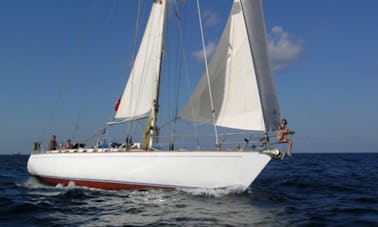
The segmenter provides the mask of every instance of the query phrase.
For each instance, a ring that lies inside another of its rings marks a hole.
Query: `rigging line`
[[[85,106],[87,94],[82,99],[81,106],[80,104],[80,109],[75,127],[73,134],[73,139],[77,139],[76,138],[80,129],[80,122],[82,117],[82,113]],[[113,0],[113,1],[110,7],[107,12],[107,14],[105,18],[105,24],[111,25],[116,9],[118,5],[118,1],[117,0]],[[108,126],[103,130],[105,130],[104,134],[108,134]],[[103,39],[106,39],[109,33],[104,35]],[[109,27],[111,27],[110,25]]]
[[[87,95],[85,93],[82,97],[81,101],[80,106],[78,109],[78,113],[76,122],[74,126],[74,129],[72,133],[72,139],[76,139],[76,137],[79,131],[81,118],[85,104]],[[97,4],[92,4],[92,6],[91,10],[88,15],[86,19],[86,29],[85,29],[87,32],[90,24],[90,16],[91,18],[94,14],[96,7],[97,9]],[[84,32],[83,32],[79,35],[82,36],[84,35]],[[72,59],[74,58],[70,58]],[[71,60],[73,61],[75,60]]]
[[[60,82],[59,85],[56,90],[58,91],[58,93],[54,103],[49,112],[47,124],[47,126],[44,131],[45,132],[40,132],[46,136],[47,133],[51,133],[54,119],[53,115],[62,99],[63,95],[63,87]],[[85,19],[85,29],[82,29],[80,33],[77,35],[81,38],[83,38],[85,34],[85,32],[88,32],[89,27],[91,19],[91,18],[94,14],[97,7],[98,7],[98,3],[94,2],[91,5],[91,7],[87,13]],[[74,64],[72,63],[78,62],[76,61],[78,60],[71,56],[70,65]],[[79,112],[82,112],[83,106],[82,108],[82,104]],[[82,102],[83,103],[84,101],[84,97]]]
[[[144,9],[143,6],[143,0],[139,0],[138,3],[136,20],[135,25],[135,31],[134,38],[132,44],[132,51],[131,62],[131,67],[134,65],[136,56],[137,55],[138,45],[138,41],[140,34],[140,29],[142,21],[141,20],[142,10]]]
[[[141,0],[139,0],[138,3],[138,8],[136,24],[134,41],[133,48],[133,64],[134,66],[136,56],[137,54],[138,46],[137,48],[137,43],[140,30],[141,22],[141,13],[143,1]],[[136,125],[136,121],[132,121],[131,126],[132,127],[127,127],[126,131],[125,136],[129,134],[131,135],[134,134],[135,129]],[[127,124],[126,124],[127,126],[129,125]]]
[[[204,35],[203,31],[201,15],[200,9],[199,0],[197,0],[197,7],[199,20],[200,26],[201,35],[203,50],[205,62],[206,72],[207,79],[209,92],[210,100],[211,107],[212,117],[214,128],[215,133],[216,145],[217,149],[219,149],[219,141],[218,137],[217,128],[215,121],[215,116],[214,105],[213,100],[209,74],[207,57],[206,54],[206,48],[204,39]]]
[[[135,29],[135,33],[133,45],[133,49],[132,66],[134,65],[137,53],[137,45],[140,29],[141,23],[141,19],[143,0],[139,0],[138,3],[138,8],[136,22]],[[128,134],[133,134],[136,126],[136,122],[134,120],[131,125],[131,128],[127,123],[126,126],[126,131],[125,136]],[[133,67],[132,67],[131,71],[132,69],[133,71]],[[131,92],[132,94],[132,91]]]
[[[131,67],[131,71],[129,75],[129,79],[131,76],[131,80],[130,83],[132,84],[135,79],[132,75],[135,73],[134,68],[135,63],[137,55],[138,45],[138,41],[140,33],[140,29],[142,22],[141,18],[145,11],[144,9],[147,8],[143,0],[139,0],[138,3],[138,10],[137,14],[135,32],[133,46],[133,54]],[[138,88],[134,89],[133,85],[131,88],[130,93],[133,97],[134,94],[133,90],[137,90],[138,91],[136,95],[137,99],[135,106],[133,115],[136,115],[135,114],[137,110],[137,106],[140,102],[140,100],[142,97],[141,93],[143,93],[143,91],[141,91],[142,84],[140,84]],[[128,124],[126,124],[128,135],[129,134],[133,134],[137,125],[136,126],[136,121],[132,121],[131,126],[130,128]],[[132,109],[131,103],[130,101],[128,109]],[[144,75],[145,66],[144,64],[142,75],[143,73]],[[144,37],[142,37],[141,42],[143,38]],[[145,23],[148,23],[148,19],[147,22]],[[145,64],[147,64],[146,61]]]
[[[80,123],[82,116],[83,113],[82,113],[85,106],[87,94],[85,94],[85,95],[82,99],[80,107],[80,110],[77,119],[75,127],[72,138],[76,140],[78,133],[80,129]],[[114,17],[115,12],[118,5],[118,1],[117,0],[113,0],[111,5],[107,12],[108,12],[105,18],[105,24],[109,24],[108,25],[112,22],[112,18]],[[114,115],[113,112],[110,112],[110,116],[109,118],[111,122],[112,120]],[[103,39],[108,38],[108,36],[107,38],[105,33]],[[110,128],[110,126],[106,126],[106,129]],[[106,130],[106,133],[108,133],[108,130]],[[108,26],[106,27],[110,27],[112,26]]]
[[[113,3],[111,7],[108,12],[108,17],[107,15],[106,22],[108,23],[110,21],[114,14],[114,12],[117,6],[117,0],[113,0]]]
[[[78,139],[78,143],[82,143],[87,142],[97,137],[102,134],[103,136],[106,133],[107,129],[108,128],[103,128],[105,129],[102,129],[96,132],[92,135],[83,139],[79,140]]]
[[[181,77],[177,75],[179,75],[181,71],[182,59],[182,50],[180,44],[181,39],[180,28],[180,21],[178,18],[178,5],[177,0],[175,2],[175,9],[177,29],[178,31],[177,41],[176,45],[178,50],[176,53],[176,67],[175,86],[175,95],[172,97],[174,97],[173,104],[175,107],[174,112],[174,116],[177,116],[178,109],[177,105],[178,101],[179,85],[181,80]]]
[[[178,111],[179,89],[180,89],[181,79],[180,73],[182,69],[183,60],[185,65],[186,75],[187,77],[187,67],[186,63],[184,47],[183,42],[183,33],[181,25],[181,23],[178,12],[179,12],[177,0],[175,2],[175,10],[177,25],[178,32],[177,43],[178,49],[181,51],[177,51],[177,55],[176,59],[178,59],[177,62],[176,75],[179,75],[175,77],[176,81],[175,85],[176,87],[173,104],[174,108],[175,106],[174,113],[174,117],[172,125],[170,141],[171,147],[171,149],[173,149],[173,145],[175,140],[176,128],[178,117],[177,119]]]
[[[82,97],[82,98],[79,109],[76,122],[75,125],[72,135],[72,139],[76,139],[80,129],[80,124],[85,106],[87,101],[87,94],[85,93]],[[112,4],[107,12],[107,14],[105,18],[105,24],[110,24],[112,21],[113,16],[114,18],[114,13],[117,7],[117,0],[113,0]],[[95,6],[90,14],[93,15],[94,13],[94,9],[98,6]],[[88,16],[87,21],[87,27],[89,27],[89,21],[90,21]],[[104,36],[102,38],[104,41],[107,37],[105,36],[107,36],[105,33]],[[96,47],[96,52],[99,53],[99,49],[97,48]]]
[[[127,65],[128,65],[131,70],[126,79],[126,82],[132,76],[133,72],[132,70],[135,63],[136,54],[138,49],[138,38],[140,34],[140,30],[141,24],[142,23],[141,19],[143,12],[144,7],[143,6],[144,2],[143,0],[139,0],[138,2],[136,19],[135,22],[135,29],[133,37],[134,37],[132,42],[130,42],[130,46],[132,53],[132,55],[129,60]],[[135,127],[135,121],[133,121],[131,125],[129,124],[124,124],[125,126],[125,138],[127,134],[133,134]],[[117,110],[116,113],[111,116],[113,116],[111,121],[115,120],[115,115],[117,114]],[[121,103],[123,98],[123,93],[118,97],[121,99]],[[134,79],[133,77],[131,82],[131,84]],[[124,87],[125,91],[126,87]],[[131,93],[133,94],[132,90]]]
[[[164,69],[164,73],[162,73],[162,77],[164,75],[167,82],[163,83],[163,84],[169,88],[165,89],[167,91],[168,97],[163,101],[166,101],[168,106],[168,112],[167,110],[168,119],[172,119],[174,101],[171,101],[175,99],[175,94],[171,94],[173,90],[175,82],[173,81],[178,77],[174,77],[175,73],[171,73],[171,63],[175,61],[171,59],[171,46],[173,45],[166,45],[170,43],[171,43],[171,36],[169,35],[164,35],[164,62],[163,60],[164,66],[162,69]],[[172,26],[170,25],[171,21],[166,19],[165,24],[165,34],[169,34],[169,33],[173,32]],[[167,15],[168,17],[168,12],[170,9],[169,7],[167,10]],[[171,124],[170,125],[170,129],[168,130],[171,130],[172,126]],[[174,59],[178,59],[177,55]],[[168,122],[171,123],[173,122],[171,121]],[[160,123],[160,128],[162,127]]]
[[[53,117],[54,113],[58,106],[58,104],[60,101],[62,97],[62,89],[63,88],[59,87],[58,94],[54,103],[51,109],[50,109],[48,118],[47,127],[45,133],[44,133],[46,137],[46,134],[51,132],[52,131]]]
[[[135,32],[134,40],[133,45],[133,58],[135,58],[136,53],[137,39],[139,32],[140,19],[141,9],[141,0],[139,0],[138,3],[136,23]]]
[[[83,97],[81,103],[80,107],[80,111],[79,111],[75,127],[74,131],[72,135],[72,139],[75,140],[76,140],[80,127],[80,122],[82,117],[83,109],[84,105],[85,107],[85,101],[86,103],[85,97]]]
[[[181,26],[179,26],[179,31],[181,36],[181,40],[180,38],[183,53],[182,55],[184,63],[185,76],[188,92],[189,95],[192,91],[192,88],[189,77],[189,73],[187,60],[185,51],[183,37],[185,37],[185,31],[182,31]],[[199,136],[198,129],[198,123],[195,121],[193,121],[194,132],[194,136],[196,140],[197,150],[201,149],[200,148]],[[194,115],[194,111],[193,104],[191,99],[189,99],[189,103],[192,114],[193,117]],[[187,7],[185,7],[185,13],[184,18],[188,18],[186,17],[187,13]],[[176,119],[178,119],[177,115],[176,114]]]

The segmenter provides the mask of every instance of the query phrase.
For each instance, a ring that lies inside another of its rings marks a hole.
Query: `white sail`
[[[124,92],[121,99],[115,118],[129,120],[141,118],[147,116],[152,109],[154,97],[157,91],[156,83],[158,82],[159,78],[161,59],[162,44],[166,6],[165,1],[160,0],[154,2],[138,52]]]
[[[270,65],[267,53],[265,29],[260,0],[244,1],[235,0],[226,26],[220,41],[209,65],[209,74],[214,106],[215,118],[215,124],[219,126],[248,130],[271,131],[279,124],[279,111],[277,97],[271,73]],[[211,123],[212,116],[210,104],[209,88],[205,74],[200,81],[192,96],[180,114],[181,118],[197,121],[204,123]],[[245,7],[253,11],[245,15]],[[248,24],[245,20],[254,21]]]

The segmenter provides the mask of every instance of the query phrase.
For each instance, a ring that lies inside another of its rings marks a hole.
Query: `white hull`
[[[72,181],[79,186],[83,186],[106,189],[131,189],[155,187],[160,188],[220,188],[232,186],[236,186],[246,190],[272,158],[269,155],[257,152],[227,151],[151,151],[103,152],[94,152],[91,149],[86,152],[57,152],[35,153],[30,156],[27,167],[30,174],[34,175],[46,182],[52,184],[56,184],[60,183],[65,185]]]

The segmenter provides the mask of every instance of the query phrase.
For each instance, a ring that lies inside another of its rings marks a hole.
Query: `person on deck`
[[[57,146],[56,137],[55,135],[52,135],[50,140],[49,141],[48,146],[48,150],[56,150]]]
[[[72,149],[73,147],[72,143],[71,145],[71,141],[69,138],[66,142],[65,147],[67,149]]]
[[[287,124],[287,120],[285,119],[284,118],[281,122],[281,123],[278,128],[277,140],[280,142],[287,143],[288,143],[288,152],[287,152],[290,157],[292,155],[291,151],[292,147],[292,140],[287,138],[288,133],[289,134],[293,134],[295,133],[294,131],[290,131],[286,126]]]

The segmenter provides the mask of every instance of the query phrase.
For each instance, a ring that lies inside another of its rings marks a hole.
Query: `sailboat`
[[[109,126],[146,118],[146,129],[143,141],[133,142],[128,137],[122,146],[102,148],[98,146],[88,148],[62,149],[43,151],[38,149],[30,154],[27,166],[28,172],[48,184],[73,185],[114,190],[152,188],[185,189],[205,188],[209,189],[237,187],[241,190],[246,190],[265,167],[273,159],[282,159],[285,153],[273,147],[268,138],[280,123],[280,111],[267,49],[265,24],[260,0],[234,0],[228,20],[214,54],[197,86],[177,117],[186,120],[213,125],[217,135],[217,127],[254,131],[266,135],[255,145],[248,144],[249,138],[245,139],[246,146],[237,145],[232,149],[224,149],[216,134],[215,148],[203,150],[180,148],[161,148],[156,142],[159,135],[157,122],[159,109],[160,78],[163,56],[165,27],[168,5],[167,0],[154,0],[152,6],[143,37],[123,94],[117,106],[117,111],[112,121],[108,122]]]

